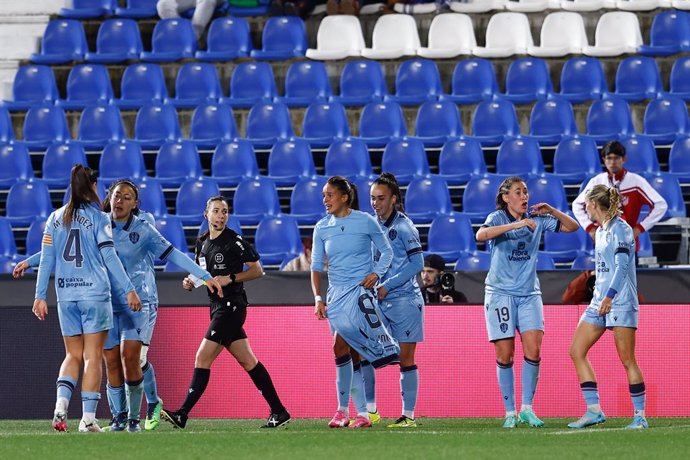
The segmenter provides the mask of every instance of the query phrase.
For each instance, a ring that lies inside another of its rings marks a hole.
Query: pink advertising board
[[[470,306],[427,306],[425,314],[425,341],[418,346],[417,361],[420,372],[420,389],[416,415],[430,417],[502,417],[503,408],[497,383],[493,347],[487,340],[482,305]],[[255,354],[269,371],[284,403],[294,417],[331,417],[336,408],[335,371],[327,322],[315,320],[312,306],[296,307],[262,307],[252,306],[245,327]],[[637,339],[637,358],[645,377],[647,392],[647,415],[652,416],[690,416],[690,369],[688,358],[690,347],[690,307],[686,305],[642,305]],[[159,391],[167,407],[177,408],[184,398],[192,374],[196,350],[205,333],[209,319],[208,307],[167,307],[160,310],[149,357],[156,370]],[[573,417],[581,415],[585,408],[574,369],[568,354],[569,344],[584,306],[546,305],[545,310],[546,332],[543,344],[540,380],[534,402],[535,412],[544,417]],[[228,353],[222,353],[214,364],[208,389],[191,414],[195,417],[230,418],[260,418],[268,415],[268,408],[246,373]],[[632,411],[625,372],[616,355],[612,334],[608,331],[589,354],[598,378],[602,407],[608,416],[630,416]],[[377,371],[377,401],[380,413],[386,417],[397,417],[401,410],[398,366],[390,366]],[[520,374],[522,355],[518,346],[515,358],[516,402],[520,402]]]

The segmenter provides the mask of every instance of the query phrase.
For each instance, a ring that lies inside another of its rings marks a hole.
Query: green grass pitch
[[[186,430],[174,430],[164,421],[157,431],[137,434],[121,433],[84,434],[76,432],[77,420],[71,419],[69,433],[54,433],[48,420],[14,421],[0,420],[0,459],[122,459],[134,458],[163,459],[274,459],[435,459],[439,458],[500,459],[604,459],[690,459],[690,418],[651,418],[649,430],[631,432],[622,429],[630,420],[626,418],[609,419],[605,424],[586,430],[568,430],[565,419],[545,419],[546,427],[537,429],[522,425],[513,430],[500,429],[501,419],[441,419],[421,418],[416,429],[387,429],[385,424],[387,420],[371,429],[328,429],[326,419],[294,419],[285,429],[269,430],[257,429],[263,420],[243,420],[191,419]]]

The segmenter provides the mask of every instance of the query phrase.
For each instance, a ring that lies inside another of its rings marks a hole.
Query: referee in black
[[[237,361],[248,373],[255,385],[270,407],[271,413],[262,428],[277,428],[290,422],[290,416],[280,400],[267,370],[257,359],[252,350],[243,327],[246,318],[248,301],[242,283],[263,277],[263,270],[259,261],[259,256],[254,247],[226,225],[229,211],[228,205],[224,197],[216,196],[208,200],[204,216],[208,220],[209,231],[200,236],[197,241],[195,254],[197,263],[208,271],[223,288],[223,299],[209,291],[211,315],[211,322],[197,352],[193,376],[186,398],[179,410],[173,412],[165,409],[161,411],[162,417],[178,428],[185,428],[189,413],[201,397],[209,381],[211,365],[223,349],[227,349]],[[190,290],[194,288],[196,282],[188,276],[182,281],[183,288]],[[248,270],[242,271],[246,263]]]

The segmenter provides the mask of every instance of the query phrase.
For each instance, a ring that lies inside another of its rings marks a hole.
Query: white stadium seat
[[[405,55],[414,56],[421,46],[416,23],[412,16],[401,14],[388,14],[380,17],[375,24],[372,39],[372,48],[365,48],[362,52],[362,56],[369,59],[397,59]]]
[[[475,47],[472,53],[476,56],[486,58],[495,58],[508,57],[517,54],[526,54],[529,47],[533,46],[533,40],[531,34],[529,21],[527,16],[523,13],[507,12],[502,12],[492,16],[487,27],[486,34],[486,47]]]
[[[429,47],[420,48],[417,55],[431,59],[438,59],[451,58],[460,55],[470,55],[476,46],[476,41],[474,33],[474,29],[471,18],[465,14],[453,13],[439,14],[435,16],[430,26],[428,39]]]
[[[637,15],[631,12],[616,11],[603,14],[598,21],[595,34],[595,45],[586,47],[583,51],[586,55],[597,57],[602,57],[617,56],[628,53],[635,53],[643,43],[640,27]]]
[[[583,50],[588,44],[584,22],[582,17],[579,13],[573,12],[556,12],[548,15],[543,22],[540,35],[540,46],[533,46],[528,48],[528,53],[533,56],[540,57],[562,57],[569,54],[581,54]]]
[[[317,60],[332,60],[343,59],[350,56],[360,56],[365,44],[363,35],[359,19],[355,16],[349,15],[334,15],[324,17],[320,24],[317,34],[317,49],[308,49],[306,52],[306,58]]]

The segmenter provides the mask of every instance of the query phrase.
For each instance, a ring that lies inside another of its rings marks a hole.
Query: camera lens
[[[440,277],[440,283],[443,290],[445,290],[449,291],[454,290],[455,284],[455,278],[453,274],[449,273],[443,273]]]

